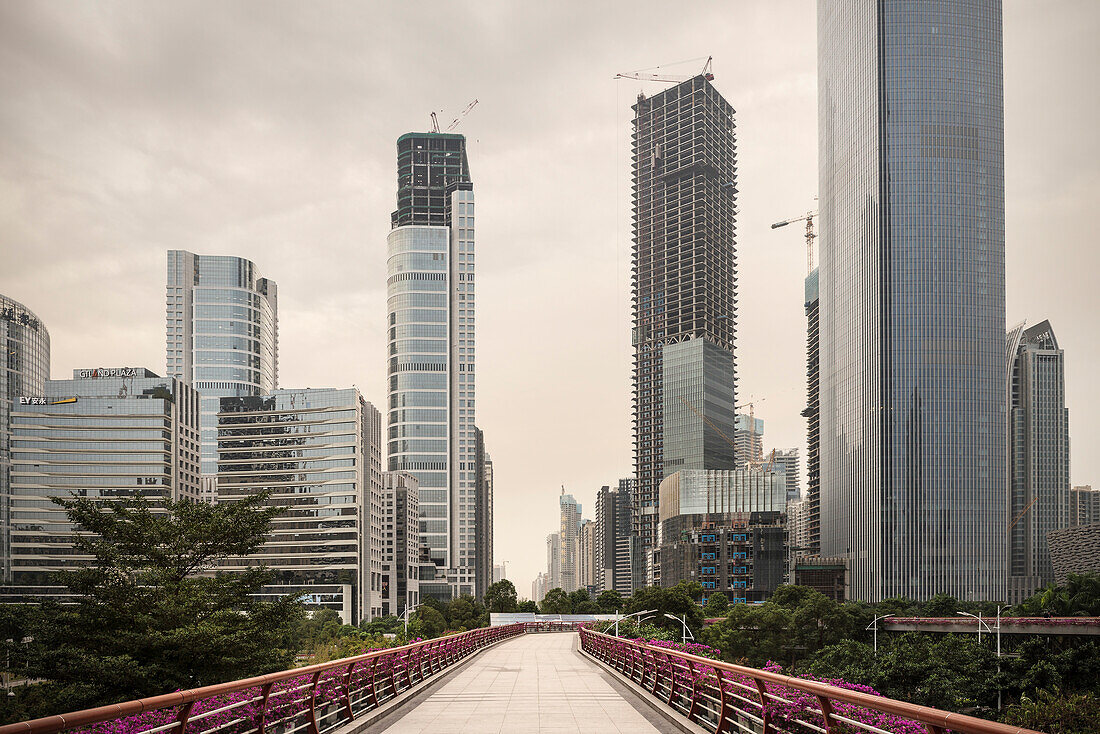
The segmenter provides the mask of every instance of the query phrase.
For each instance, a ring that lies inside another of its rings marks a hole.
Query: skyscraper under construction
[[[650,97],[638,96],[633,124],[633,412],[635,463],[635,529],[644,548],[651,549],[657,544],[659,484],[666,474],[683,469],[734,469],[734,450],[729,440],[734,434],[734,353],[736,302],[735,220],[736,212],[736,156],[734,110],[709,82],[708,75],[699,75]]]

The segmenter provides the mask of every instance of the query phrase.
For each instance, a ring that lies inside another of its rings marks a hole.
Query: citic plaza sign
[[[77,370],[77,374],[78,378],[83,379],[119,378],[131,378],[137,376],[137,368],[129,367],[123,368],[98,368]]]

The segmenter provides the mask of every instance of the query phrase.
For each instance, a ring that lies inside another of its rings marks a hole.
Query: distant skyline
[[[630,409],[630,106],[640,89],[651,95],[667,85],[611,80],[615,73],[700,57],[667,72],[690,76],[713,54],[716,87],[736,110],[738,149],[738,399],[763,398],[755,414],[766,421],[765,448],[804,447],[804,248],[799,227],[770,231],[769,224],[810,210],[817,187],[816,16],[811,2],[706,2],[681,15],[656,2],[606,4],[431,3],[411,11],[398,5],[335,3],[3,3],[0,11],[0,292],[38,313],[51,333],[52,376],[66,378],[74,367],[133,365],[164,373],[164,275],[167,249],[246,257],[280,285],[280,387],[359,387],[367,401],[385,402],[385,258],[395,186],[393,163],[398,135],[428,129],[432,109],[446,126],[475,97],[479,102],[457,129],[469,138],[472,174],[478,182],[478,420],[495,465],[496,563],[504,563],[521,596],[545,564],[545,537],[557,526],[560,485],[591,508],[596,490],[632,473]],[[1100,110],[1089,72],[1100,66],[1100,6],[1086,0],[1040,3],[1004,2],[1007,322],[1051,322],[1065,351],[1073,484],[1100,484],[1100,406],[1097,273],[1100,266],[1092,213],[1100,180],[1100,143],[1091,130]]]

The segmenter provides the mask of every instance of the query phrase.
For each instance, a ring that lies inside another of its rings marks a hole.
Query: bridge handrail
[[[833,703],[842,703],[919,723],[928,734],[944,734],[948,731],[964,734],[1041,734],[1031,730],[843,688],[820,682],[738,665],[609,635],[583,628],[580,632],[582,649],[613,667],[641,687],[661,697],[671,707],[695,723],[712,726],[716,734],[731,732],[731,725],[746,732],[762,725],[765,732],[815,732],[833,734],[841,725],[879,734],[894,734],[877,726],[855,720],[837,711]],[[785,723],[777,706],[800,707],[820,717],[822,726],[794,718]],[[819,708],[813,709],[786,698],[768,684],[780,686],[811,695]],[[746,679],[752,683],[731,678],[726,673]]]
[[[343,689],[343,715],[347,718],[336,723],[342,725],[364,711],[373,709],[417,683],[483,647],[527,632],[525,623],[483,628],[444,637],[425,640],[398,647],[375,650],[359,655],[239,680],[0,726],[0,734],[50,734],[173,709],[176,722],[170,725],[152,721],[149,728],[137,730],[151,734],[155,731],[172,734],[201,734],[206,731],[227,734],[264,733],[265,728],[278,722],[267,720],[273,699],[286,693],[299,693],[308,685],[309,695],[292,700],[307,706],[293,709],[283,721],[308,713],[308,721],[283,733],[306,728],[309,734],[319,734],[334,727],[323,727],[319,718],[332,718],[332,712],[318,713],[318,690],[324,674],[339,670],[343,673],[343,684],[330,680],[323,683]],[[247,716],[207,729],[188,729],[188,723],[240,708],[246,711],[260,703],[260,710],[251,712],[256,726],[245,728],[236,725],[247,721]],[[228,706],[218,698],[259,688],[259,699],[237,701]],[[276,684],[307,678],[308,683],[272,693]],[[353,690],[352,683],[357,668],[360,675],[367,670],[367,683]],[[196,711],[195,703],[211,702],[215,709]],[[329,704],[340,706],[330,699]]]

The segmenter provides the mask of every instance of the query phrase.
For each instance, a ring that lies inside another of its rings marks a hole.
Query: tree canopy
[[[266,507],[263,493],[239,502],[213,505],[188,501],[158,500],[156,505],[141,496],[108,502],[81,498],[61,501],[71,521],[84,532],[75,537],[78,550],[93,557],[84,568],[59,574],[59,579],[77,598],[76,604],[65,606],[48,601],[38,606],[5,606],[0,623],[7,669],[28,677],[48,681],[19,693],[9,704],[7,718],[75,710],[290,668],[295,655],[294,633],[304,615],[304,607],[296,596],[261,602],[255,595],[269,579],[268,571],[258,568],[234,574],[213,574],[220,559],[251,554],[260,546],[272,518],[283,509]]]
[[[504,613],[516,612],[518,607],[518,597],[515,587],[511,581],[504,579],[489,586],[484,595],[484,602],[489,612]]]

